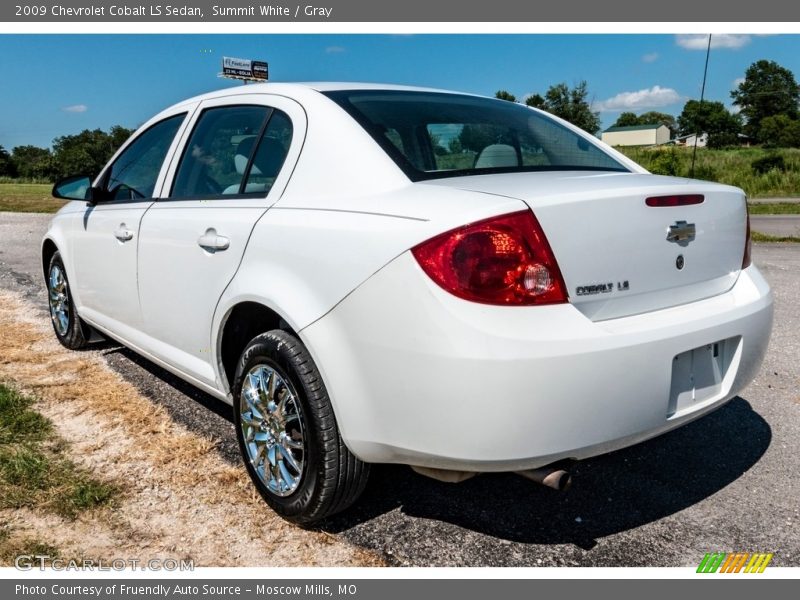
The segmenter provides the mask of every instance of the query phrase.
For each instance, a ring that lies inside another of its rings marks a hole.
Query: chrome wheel
[[[68,333],[70,305],[66,279],[62,267],[58,264],[51,265],[48,281],[49,302],[51,318],[57,333],[61,336],[64,336]]]
[[[299,486],[303,475],[306,450],[304,423],[299,401],[286,380],[272,366],[260,364],[252,367],[244,377],[241,391],[239,420],[248,459],[258,476],[271,493],[283,497],[291,495]]]

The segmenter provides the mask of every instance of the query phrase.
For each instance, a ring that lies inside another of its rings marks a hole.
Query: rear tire
[[[363,491],[369,474],[369,465],[356,458],[343,443],[328,395],[319,373],[304,345],[294,336],[282,330],[274,330],[255,337],[247,346],[241,356],[234,379],[233,391],[237,438],[247,471],[264,500],[284,519],[300,525],[310,525],[349,507]]]
[[[56,251],[51,258],[48,268],[47,287],[51,321],[57,338],[62,345],[73,350],[84,348],[88,343],[90,328],[78,317],[73,301],[65,268],[59,251]]]

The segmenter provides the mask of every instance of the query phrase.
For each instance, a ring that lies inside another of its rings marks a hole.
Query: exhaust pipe
[[[515,473],[527,479],[559,491],[564,491],[568,490],[572,482],[571,474],[568,470],[570,461],[561,461],[535,469],[516,471]],[[421,475],[446,483],[460,483],[480,474],[476,472],[449,470],[411,465],[411,469]]]
[[[516,473],[527,479],[559,491],[565,491],[570,488],[572,481],[571,474],[559,464],[543,467],[536,469],[517,471]]]

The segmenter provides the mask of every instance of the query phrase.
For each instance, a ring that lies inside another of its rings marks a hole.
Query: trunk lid
[[[638,314],[696,301],[726,292],[733,286],[741,268],[746,236],[746,206],[744,193],[738,188],[700,181],[636,173],[537,172],[485,175],[431,180],[423,184],[449,187],[520,199],[532,209],[547,236],[566,283],[571,303],[589,318],[596,321]],[[702,203],[683,206],[648,206],[645,201],[650,196],[702,194]]]

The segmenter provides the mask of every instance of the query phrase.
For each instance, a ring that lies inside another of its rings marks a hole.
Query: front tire
[[[304,345],[292,335],[282,330],[274,330],[255,337],[247,346],[241,356],[234,379],[233,391],[237,438],[247,471],[265,501],[286,520],[302,525],[309,525],[347,508],[356,500],[365,487],[370,467],[350,453],[341,438],[329,398],[319,373]]]
[[[57,338],[61,344],[70,349],[75,350],[83,348],[87,345],[87,327],[78,316],[73,301],[65,268],[59,251],[56,251],[51,258],[48,268],[47,287],[51,321]]]

